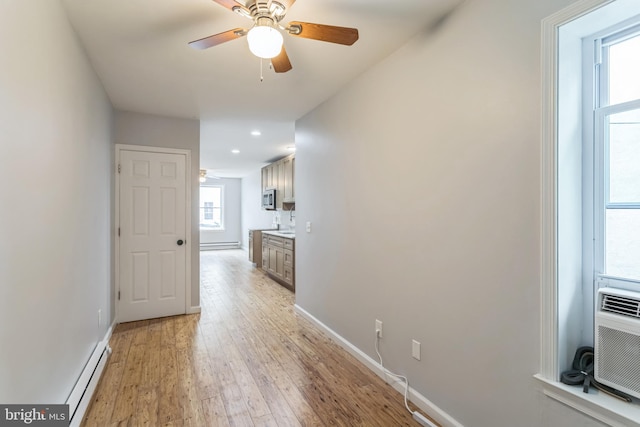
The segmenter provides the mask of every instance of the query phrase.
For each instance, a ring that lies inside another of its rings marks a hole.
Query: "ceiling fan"
[[[264,59],[270,59],[276,73],[283,73],[293,69],[283,44],[282,30],[293,36],[346,45],[353,45],[359,38],[358,30],[354,28],[342,27],[294,21],[285,26],[280,25],[280,21],[284,18],[288,10],[296,0],[247,0],[242,2],[234,0],[212,0],[224,7],[242,16],[254,21],[254,26],[248,30],[240,28],[230,30],[190,42],[190,46],[197,49],[206,49],[247,35],[249,48],[254,55]]]
[[[221,179],[221,177],[216,175],[210,175],[206,169],[200,169],[199,174],[199,182],[202,183],[206,183],[208,178],[209,179],[217,179],[215,180]]]

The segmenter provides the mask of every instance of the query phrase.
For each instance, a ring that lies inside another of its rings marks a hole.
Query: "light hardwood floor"
[[[250,264],[243,250],[202,252],[201,257],[201,314],[172,317],[117,325],[111,340],[112,353],[84,420],[83,426],[326,426],[418,426],[404,407],[402,396],[334,343],[315,327],[293,311],[294,295]]]

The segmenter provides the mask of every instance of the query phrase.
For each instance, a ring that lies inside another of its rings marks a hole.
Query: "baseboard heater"
[[[66,402],[69,406],[70,426],[75,427],[80,426],[102,373],[111,350],[108,344],[111,333],[111,327],[104,340],[97,345],[74,387]]]
[[[232,249],[236,249],[240,248],[241,244],[239,241],[234,242],[226,242],[204,243],[200,243],[200,250],[213,250]]]

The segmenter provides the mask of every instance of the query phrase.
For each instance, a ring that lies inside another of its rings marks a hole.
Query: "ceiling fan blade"
[[[187,43],[192,47],[198,49],[205,49],[211,47],[242,37],[246,34],[246,30],[239,28],[228,30],[228,31],[210,36],[197,40]]]
[[[359,38],[358,30],[354,28],[342,27],[319,24],[309,23],[295,21],[289,23],[287,30],[293,36],[323,41],[346,45],[353,45]]]
[[[279,55],[271,59],[271,62],[276,73],[284,73],[292,69],[292,66],[289,59],[283,44],[281,52]]]

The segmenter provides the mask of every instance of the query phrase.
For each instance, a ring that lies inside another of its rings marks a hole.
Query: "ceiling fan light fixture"
[[[283,36],[277,29],[273,27],[273,22],[269,19],[265,19],[266,22],[259,20],[255,26],[248,31],[247,38],[250,51],[256,56],[265,59],[270,59],[279,55],[282,49],[283,41]]]

